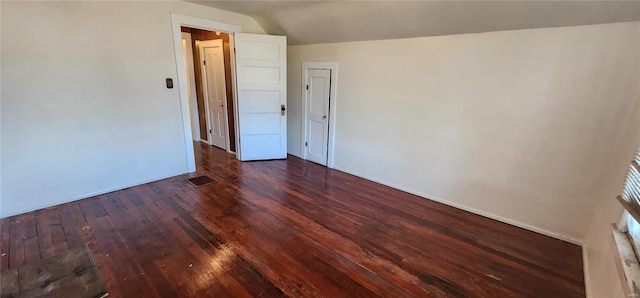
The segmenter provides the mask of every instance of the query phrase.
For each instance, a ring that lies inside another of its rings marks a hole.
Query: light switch
[[[172,89],[173,87],[173,80],[170,78],[166,78],[166,86],[168,89]]]

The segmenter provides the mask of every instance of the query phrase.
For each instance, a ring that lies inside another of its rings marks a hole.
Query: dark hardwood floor
[[[1,220],[1,250],[0,269],[4,271],[87,244],[90,249],[111,297],[245,296],[276,297],[280,296],[369,297],[585,297],[580,247],[450,207],[292,157],[286,160],[241,163],[221,150],[196,143],[198,173],[180,176]],[[216,181],[197,188],[184,181],[203,172]]]

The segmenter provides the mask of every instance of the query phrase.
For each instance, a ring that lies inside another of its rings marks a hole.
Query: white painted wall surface
[[[619,224],[623,213],[623,208],[615,198],[621,192],[630,163],[636,150],[640,144],[640,102],[636,101],[635,106],[630,106],[628,110],[620,113],[618,122],[622,124],[618,130],[612,133],[614,137],[610,147],[617,149],[617,153],[609,156],[609,170],[603,171],[602,180],[599,186],[591,222],[585,243],[586,254],[585,255],[586,263],[587,293],[590,298],[622,298],[627,297],[624,293],[617,266],[614,257],[616,249],[612,242],[611,223]]]
[[[620,115],[628,112],[638,100],[640,23],[632,22],[600,25],[522,30],[435,37],[295,46],[288,47],[289,153],[299,156],[302,122],[301,65],[303,61],[336,61],[340,65],[336,127],[335,164],[337,168],[360,176],[551,235],[580,242],[586,238],[603,176],[609,174],[611,156],[620,153],[619,149],[611,146],[620,136],[618,132],[627,123]]]
[[[103,2],[11,2],[1,1],[1,106],[2,168],[0,216],[4,217],[187,172],[187,165],[178,89],[165,89],[165,78],[170,77],[178,85],[171,27],[170,12],[239,25],[246,32],[265,33],[250,17],[180,1],[126,2],[107,1]]]

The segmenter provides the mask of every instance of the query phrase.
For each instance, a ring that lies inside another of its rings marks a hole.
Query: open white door
[[[238,116],[239,146],[239,157],[242,161],[273,159],[283,159],[287,157],[286,98],[286,37],[240,33],[236,33],[235,36]]]

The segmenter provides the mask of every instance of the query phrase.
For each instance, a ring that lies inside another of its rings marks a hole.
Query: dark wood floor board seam
[[[10,248],[10,222],[6,219],[0,219],[0,229],[1,233],[0,238],[0,272],[4,272],[9,270]]]
[[[494,230],[497,226],[501,229],[494,231],[503,233],[508,230],[517,231],[509,234],[517,237],[521,240],[526,240],[526,237],[533,236],[536,238],[549,238],[546,236],[507,224],[502,224],[496,225],[497,221],[489,218],[458,209],[447,206],[441,203],[419,197],[415,195],[399,190],[384,188],[382,190],[378,190],[380,194],[371,196],[370,199],[375,199],[381,195],[388,195],[392,193],[402,193],[401,199],[410,199],[411,206],[407,206],[407,210],[427,210],[442,213],[446,215],[453,216],[458,220],[471,221],[475,224],[479,224],[484,227]],[[346,173],[335,170],[328,170],[333,174],[339,177],[349,176],[356,180],[360,180],[369,184],[376,184],[372,182]],[[575,248],[576,245],[561,241],[554,242],[562,246]],[[369,191],[369,188],[364,188],[363,191]],[[396,205],[404,209],[403,205]]]
[[[471,241],[469,239],[465,238],[462,239],[462,240],[473,244],[474,243],[475,243],[472,238]],[[502,254],[500,252],[499,251],[498,255]],[[495,254],[495,252],[491,252],[493,253]],[[443,228],[441,227],[440,227],[441,229]],[[529,264],[524,264],[527,265]],[[491,251],[491,249],[489,250]]]
[[[182,215],[179,217],[182,218],[187,215],[186,214],[185,210],[181,209],[179,208],[181,207],[177,207],[177,213]],[[194,232],[195,236],[191,236],[191,238],[195,240],[200,237],[199,236],[200,234]],[[238,258],[242,260],[245,263],[249,264],[249,262],[243,257],[239,255],[238,254]],[[183,225],[181,228],[187,232],[188,232],[188,228],[187,227]],[[200,247],[205,246],[206,248],[206,244],[199,243]],[[257,272],[256,268],[253,267],[253,265],[250,265],[252,269],[256,271]],[[270,285],[273,282],[268,280],[270,279],[265,278],[265,280],[269,281]],[[202,230],[202,228],[198,226],[198,230]],[[212,233],[214,232],[208,229],[206,229]],[[191,226],[196,226],[198,225],[193,224]],[[216,236],[216,238],[214,239],[221,239]],[[216,240],[215,242],[217,243],[220,242]],[[171,205],[175,207],[178,205]],[[204,221],[199,221],[202,222]]]
[[[134,257],[135,253],[131,249],[125,237],[116,228],[108,215],[101,215],[101,213],[94,213],[98,217],[90,220],[97,221],[95,225],[102,228],[92,229],[108,235],[110,246],[105,246],[112,248],[107,250],[112,254],[113,254],[114,264],[118,265],[119,276],[136,287],[128,287],[123,289],[124,294],[131,297],[138,296],[145,291],[155,291],[141,274],[146,272],[144,272],[138,260]],[[97,224],[98,221],[104,224]],[[119,275],[123,273],[124,277]],[[114,260],[122,260],[119,262]]]
[[[277,286],[280,290],[289,296],[316,297],[320,295],[313,294],[321,291],[311,285],[308,287],[304,287],[294,279],[297,275],[285,266],[277,271],[275,271],[277,267],[269,264],[273,262],[274,255],[268,252],[264,251],[262,247],[253,243],[250,245],[241,244],[238,240],[227,242],[235,252],[254,268],[255,268],[273,284]],[[283,260],[279,260],[275,263],[281,266]],[[210,225],[217,225],[212,221],[208,221]],[[224,231],[223,227],[218,227],[219,230]],[[230,234],[224,238],[231,239]],[[244,236],[240,236],[241,240],[244,240]]]
[[[338,231],[333,231],[336,232],[342,234]],[[349,236],[354,236],[352,235],[346,235]]]
[[[392,265],[392,263],[366,253],[363,254],[368,258],[373,258],[373,263],[371,264],[376,264],[376,266],[386,268],[393,268],[395,267],[394,271],[399,272],[404,270],[399,268]],[[285,223],[300,221],[293,219],[289,218],[287,221],[287,217],[280,217]],[[275,209],[271,208],[265,207],[259,204],[260,208],[264,208],[264,210],[268,210],[276,215]],[[308,226],[311,225],[318,225],[319,228],[323,229],[323,226],[314,222],[308,222],[304,225]],[[351,241],[338,234],[335,235],[340,239],[344,241],[341,242],[351,242]],[[412,279],[413,280],[412,284],[415,285],[420,283],[418,278],[414,276]],[[359,247],[355,250],[362,250],[358,245],[354,243],[351,248]],[[256,194],[248,193],[246,197],[248,198],[253,196]],[[291,210],[285,213],[289,213],[293,214],[298,212]],[[307,218],[299,214],[299,219]],[[424,289],[421,289],[420,293],[424,294]],[[252,200],[252,202],[259,202],[259,200],[255,199],[257,200]],[[344,256],[349,258],[350,253]],[[334,233],[328,229],[327,232]],[[241,187],[237,189],[242,191]],[[314,235],[309,235],[310,237],[314,237]],[[225,178],[219,177],[223,180]],[[406,274],[405,272],[405,277],[407,277]]]
[[[434,229],[461,241],[472,244],[475,244],[484,248],[485,251],[522,264],[522,265],[527,266],[534,267],[542,273],[547,274],[555,275],[565,279],[568,277],[557,272],[551,272],[547,269],[522,259],[513,257],[500,251],[479,244],[474,238],[470,238],[465,235],[459,234],[458,230],[453,230],[449,227],[446,227],[436,223],[436,222],[431,220],[427,220],[423,217],[415,216],[412,214],[403,213],[402,215],[407,215],[417,220],[423,221],[424,227],[428,226]],[[273,181],[273,185],[279,185],[269,177],[273,176],[265,177],[265,178]],[[575,282],[575,280],[566,280],[570,282]],[[367,206],[362,206],[365,208]],[[446,216],[446,214],[442,216]]]
[[[265,198],[269,197],[269,196],[265,194],[261,194],[261,197]],[[438,283],[433,284],[435,285],[448,284],[446,283],[442,282]],[[409,268],[401,267],[405,270],[406,270]],[[483,275],[481,276],[486,278],[484,279],[489,279],[487,278]],[[437,279],[436,277],[432,277],[432,279]],[[335,233],[338,233],[340,235],[342,234],[337,232]],[[411,270],[408,270],[408,272],[411,272]],[[442,280],[441,278],[438,280]],[[451,284],[452,283],[448,283],[449,284]]]
[[[187,225],[182,224],[181,223],[181,227],[185,233],[186,232],[193,231],[185,226]],[[177,217],[175,217],[174,220],[176,222],[180,222],[178,218],[180,218],[179,216]],[[206,251],[206,247],[200,243],[199,245],[200,247],[204,247]],[[197,237],[196,239],[200,238],[202,241],[206,241],[198,236],[194,236]],[[181,212],[183,216],[187,214],[185,213],[183,213]],[[209,254],[212,255],[211,251],[208,251]],[[194,237],[192,236],[192,240],[194,240]],[[143,205],[139,204],[137,205],[141,206]],[[195,242],[199,242],[201,241],[197,241]],[[178,215],[177,212],[176,214]],[[194,231],[193,233],[195,233]],[[165,234],[164,232],[163,234]]]
[[[240,162],[232,155],[211,146],[195,143],[196,172],[178,176],[0,220],[0,252],[7,255],[0,258],[0,268],[3,272],[39,258],[83,245],[89,248],[111,297],[124,297],[382,297],[585,297],[581,249],[577,246],[461,210],[291,156],[286,160]],[[185,180],[201,175],[209,176],[214,182],[198,187],[190,186]]]
[[[9,254],[10,258],[9,269],[15,269],[25,264],[24,248],[23,246],[24,240],[22,236],[23,235],[19,235],[17,227],[18,223],[12,220],[10,228],[10,238],[12,239],[10,243]]]

